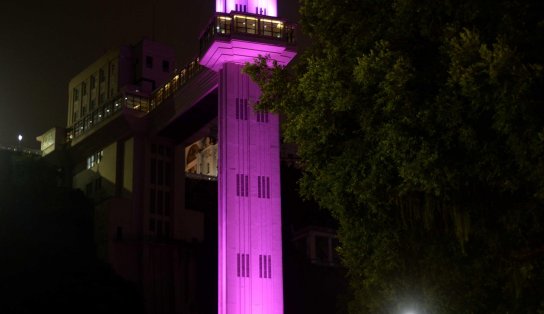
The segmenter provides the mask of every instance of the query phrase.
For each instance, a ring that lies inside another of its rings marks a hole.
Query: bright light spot
[[[19,142],[22,141],[23,137],[20,133],[18,136],[18,140]]]
[[[417,312],[416,311],[408,310],[410,311],[406,311],[402,314],[417,314]]]

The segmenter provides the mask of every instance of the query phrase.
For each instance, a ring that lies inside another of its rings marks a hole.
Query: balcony
[[[287,23],[283,20],[268,16],[235,12],[228,13],[216,13],[213,17],[209,25],[200,37],[200,48],[201,64],[216,70],[219,68],[216,66],[222,62],[230,61],[237,62],[245,62],[258,56],[239,52],[242,50],[254,50],[260,52],[257,54],[263,55],[267,53],[282,55],[284,50],[294,50],[295,42],[295,25]],[[291,59],[291,55],[282,57],[287,61]],[[223,58],[230,54],[235,58]],[[226,50],[230,50],[230,52],[222,52]]]

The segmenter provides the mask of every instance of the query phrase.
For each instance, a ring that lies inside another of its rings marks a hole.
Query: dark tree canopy
[[[285,141],[297,143],[304,175],[301,184],[303,194],[329,209],[340,224],[341,253],[353,288],[352,313],[399,313],[404,309],[412,308],[422,313],[544,313],[544,113],[544,1],[485,0],[429,1],[301,0],[301,31],[311,39],[311,45],[288,68],[268,67],[265,58],[245,69],[263,89],[259,106],[282,114]]]

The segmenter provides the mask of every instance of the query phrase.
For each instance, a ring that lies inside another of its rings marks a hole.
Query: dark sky
[[[153,38],[153,29],[156,40],[169,44],[175,48],[179,65],[185,64],[198,55],[198,36],[209,21],[215,5],[215,0],[119,0],[33,1],[1,0],[0,5],[0,145],[16,145],[18,134],[23,134],[23,146],[36,148],[40,145],[34,138],[54,126],[65,126],[66,122],[68,83],[70,79],[111,48],[137,43],[142,37]],[[297,0],[278,0],[279,16],[295,21]],[[156,21],[153,27],[153,6],[156,2]]]

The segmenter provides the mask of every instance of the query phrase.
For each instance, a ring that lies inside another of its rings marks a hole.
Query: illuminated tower
[[[260,97],[260,88],[246,75],[241,73],[244,62],[252,62],[260,55],[268,55],[282,65],[289,63],[295,55],[293,48],[293,27],[277,18],[277,0],[216,0],[216,12],[209,27],[201,38],[201,64],[219,73],[219,98],[218,119],[219,123],[218,228],[218,313],[223,314],[238,314],[283,313],[280,171],[279,151],[280,147],[279,130],[279,119],[277,115],[254,111],[253,107]]]

